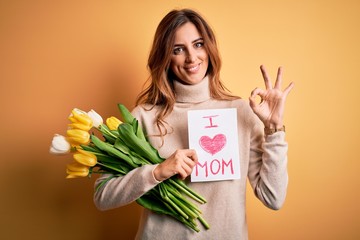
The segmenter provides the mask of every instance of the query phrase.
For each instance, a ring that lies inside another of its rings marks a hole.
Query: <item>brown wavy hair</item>
[[[190,22],[194,24],[202,37],[204,42],[204,47],[208,54],[209,58],[209,65],[207,71],[209,78],[209,82],[210,94],[212,98],[222,100],[232,100],[238,98],[230,93],[220,80],[221,59],[219,53],[215,36],[211,28],[200,14],[190,9],[183,9],[179,10],[172,10],[163,18],[157,27],[148,60],[148,67],[150,75],[146,83],[150,83],[139,95],[136,101],[136,105],[145,104],[149,104],[153,106],[150,110],[155,106],[160,106],[156,121],[161,137],[169,133],[165,126],[166,122],[164,119],[173,109],[175,102],[175,97],[173,81],[174,77],[174,73],[170,69],[170,65],[176,30],[185,23]]]

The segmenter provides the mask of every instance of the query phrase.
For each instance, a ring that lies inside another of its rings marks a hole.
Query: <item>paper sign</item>
[[[240,166],[238,140],[237,119],[237,112],[235,108],[230,108],[227,109],[193,110],[188,112],[189,148],[196,150],[199,159],[198,163],[193,169],[191,176],[191,182],[214,181],[236,179],[240,179]]]

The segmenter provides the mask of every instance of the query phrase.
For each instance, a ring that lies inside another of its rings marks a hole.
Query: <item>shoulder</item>
[[[150,118],[155,118],[157,112],[159,108],[159,107],[155,105],[156,106],[149,104],[140,104],[142,105],[137,105],[131,112],[133,116],[139,120]]]
[[[238,99],[237,99],[229,101],[229,105],[234,108],[238,108],[237,109],[239,113],[248,114],[253,114],[253,112],[249,104],[249,101],[245,100],[241,98],[240,98]]]
[[[251,108],[248,100],[240,99],[235,99],[237,100],[232,100],[231,103],[232,107],[236,108],[237,110],[238,120],[251,127],[252,126],[261,124],[259,119],[255,114]]]

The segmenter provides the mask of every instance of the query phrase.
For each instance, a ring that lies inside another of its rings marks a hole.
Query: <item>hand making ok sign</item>
[[[285,101],[287,96],[293,87],[295,83],[290,83],[283,91],[281,90],[282,78],[282,69],[280,66],[278,69],[276,81],[274,87],[264,67],[264,66],[260,66],[261,71],[263,76],[266,88],[264,91],[264,89],[256,88],[253,90],[249,99],[251,108],[264,124],[266,128],[278,129],[283,127],[283,117],[285,105]],[[256,96],[260,96],[262,102],[258,103],[256,102]]]

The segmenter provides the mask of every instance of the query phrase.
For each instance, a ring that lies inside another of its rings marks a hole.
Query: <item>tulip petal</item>
[[[83,177],[84,177],[88,176],[89,172],[75,172],[67,170],[66,173],[69,174],[67,175],[72,177],[66,177],[68,178]]]
[[[89,171],[89,167],[81,164],[77,162],[72,162],[74,163],[67,164],[67,170],[75,172],[87,172]]]
[[[93,126],[97,128],[102,124],[103,124],[103,120],[101,116],[95,111],[92,109],[87,113],[90,118],[92,119],[93,125]]]
[[[78,129],[86,131],[88,131],[93,127],[90,125],[85,125],[81,123],[77,122],[76,123],[74,122],[70,124],[67,125],[72,129]]]

